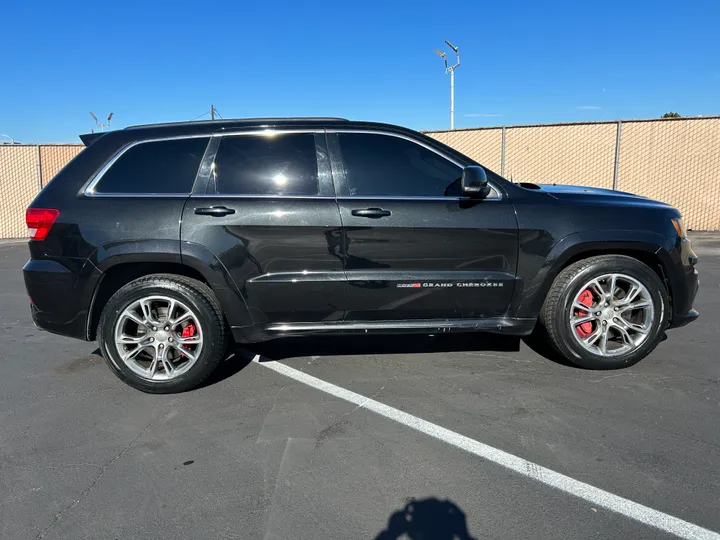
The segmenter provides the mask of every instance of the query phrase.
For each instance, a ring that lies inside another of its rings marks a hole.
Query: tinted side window
[[[102,177],[95,189],[98,193],[179,194],[190,194],[192,187],[209,138],[193,138],[142,143],[127,150]]]
[[[314,134],[301,134],[283,134],[270,136],[252,135],[230,136],[222,138],[214,165],[214,179],[218,194],[264,195],[318,195],[318,170]]]
[[[459,178],[462,174],[462,169],[435,153],[411,141],[385,135],[365,134],[339,133],[338,137],[346,171],[348,186],[351,195],[362,196],[458,196],[460,192]]]

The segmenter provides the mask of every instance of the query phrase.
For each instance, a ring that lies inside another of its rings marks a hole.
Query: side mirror
[[[483,198],[487,197],[491,189],[488,183],[486,172],[483,167],[474,165],[464,167],[462,175],[461,182],[462,194],[474,198]]]

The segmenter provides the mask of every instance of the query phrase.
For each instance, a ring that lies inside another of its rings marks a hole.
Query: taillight
[[[59,210],[55,209],[28,208],[26,214],[26,222],[31,240],[44,240],[59,215]]]

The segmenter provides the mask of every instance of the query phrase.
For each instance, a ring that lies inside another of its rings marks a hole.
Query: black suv
[[[629,366],[651,353],[668,328],[682,326],[698,317],[692,306],[698,285],[695,257],[678,211],[667,205],[625,193],[591,188],[511,183],[449,147],[422,134],[396,126],[329,118],[231,120],[142,126],[80,137],[88,147],[66,166],[36,197],[27,212],[31,258],[23,270],[36,325],[43,329],[81,339],[98,341],[109,366],[123,381],[145,392],[183,391],[199,385],[221,361],[231,339],[239,343],[321,333],[484,331],[527,336],[537,327],[563,356],[581,367],[601,369]]]

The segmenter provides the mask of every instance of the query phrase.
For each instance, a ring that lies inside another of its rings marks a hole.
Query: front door
[[[518,239],[517,223],[510,201],[496,187],[487,199],[474,201],[460,196],[461,166],[425,143],[390,133],[340,131],[328,134],[339,206],[345,234],[345,266],[348,284],[346,321],[472,318],[502,317],[508,308],[515,283]]]
[[[312,322],[342,320],[345,284],[341,250],[341,221],[334,195],[324,133],[293,131],[229,134],[213,138],[215,157],[206,155],[203,166],[210,169],[207,188],[189,198],[184,209],[182,223],[183,249],[209,250],[226,270],[251,314],[251,324],[259,325],[282,322]]]

